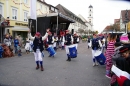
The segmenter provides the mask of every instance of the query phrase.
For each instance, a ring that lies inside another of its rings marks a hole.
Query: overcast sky
[[[88,19],[88,9],[89,5],[92,5],[93,7],[93,18],[94,30],[98,30],[100,32],[108,25],[112,24],[114,23],[114,19],[118,19],[120,18],[120,14],[121,10],[123,10],[130,9],[130,2],[116,0],[112,1],[114,0],[45,0],[47,3],[52,5],[55,6],[59,4],[63,5],[65,7],[75,14],[77,15],[81,14],[87,21]]]

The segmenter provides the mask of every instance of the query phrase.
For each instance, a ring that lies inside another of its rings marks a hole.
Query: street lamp
[[[124,23],[125,23],[125,33],[127,33],[127,24],[129,20],[128,17],[128,10],[126,10]]]

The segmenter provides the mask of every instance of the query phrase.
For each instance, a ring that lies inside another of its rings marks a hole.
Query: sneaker
[[[111,79],[111,76],[109,75],[104,75],[108,78]]]
[[[100,64],[96,63],[95,65],[98,66]]]
[[[93,62],[93,67],[96,66],[95,62],[94,64]]]

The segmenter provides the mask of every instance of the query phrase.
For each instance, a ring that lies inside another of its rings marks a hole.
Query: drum
[[[56,54],[55,50],[51,47],[50,47],[47,49],[50,55],[50,56],[54,56]]]
[[[67,47],[69,48],[69,56],[72,58],[76,58],[77,56],[77,50],[75,46],[71,46]]]

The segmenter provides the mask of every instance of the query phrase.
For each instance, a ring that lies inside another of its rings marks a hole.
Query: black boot
[[[67,58],[70,60],[68,61],[71,61],[71,57]]]
[[[37,64],[36,70],[40,69],[39,68],[39,64]]]
[[[41,71],[44,71],[43,65],[41,65]]]

